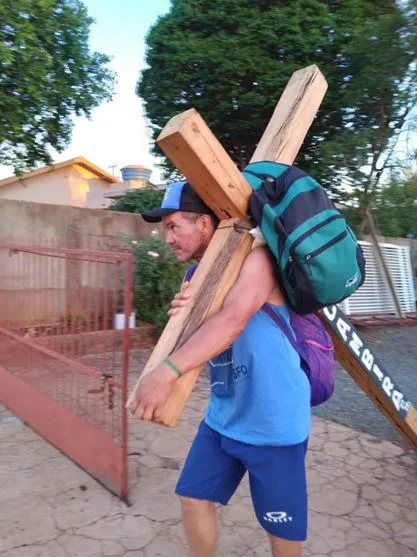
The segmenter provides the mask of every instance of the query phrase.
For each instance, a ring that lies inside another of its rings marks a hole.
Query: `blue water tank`
[[[144,166],[138,165],[129,165],[121,168],[121,172],[123,181],[135,180],[138,181],[138,180],[148,182],[150,178],[152,171]]]

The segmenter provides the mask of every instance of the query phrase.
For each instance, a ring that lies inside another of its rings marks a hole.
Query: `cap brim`
[[[147,211],[141,214],[143,218],[146,222],[153,223],[160,222],[162,218],[163,217],[178,211],[178,209],[160,208],[152,210],[148,211]]]

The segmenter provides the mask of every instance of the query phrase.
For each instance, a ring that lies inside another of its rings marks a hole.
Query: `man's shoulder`
[[[239,286],[247,293],[248,288],[253,289],[258,291],[262,290],[261,285],[268,291],[267,296],[276,286],[276,279],[275,270],[272,257],[268,249],[262,246],[254,249],[246,258],[242,266],[239,277]]]
[[[273,257],[270,251],[267,247],[263,246],[259,246],[252,250],[247,257],[245,261],[245,265],[250,266],[254,271],[257,270],[261,273],[267,270],[273,270]]]

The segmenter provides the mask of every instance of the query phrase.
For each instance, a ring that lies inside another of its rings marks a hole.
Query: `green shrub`
[[[134,260],[134,297],[133,304],[138,317],[157,326],[158,332],[162,331],[168,319],[167,312],[170,307],[170,303],[175,294],[179,291],[184,274],[190,263],[182,264],[178,262],[170,247],[161,239],[156,237],[152,237],[144,241],[140,241],[132,244]]]

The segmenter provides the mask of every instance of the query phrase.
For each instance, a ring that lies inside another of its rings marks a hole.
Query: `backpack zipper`
[[[296,258],[295,250],[300,243],[306,238],[314,232],[333,221],[339,219],[345,219],[341,214],[337,214],[330,217],[324,221],[316,225],[303,234],[295,240],[290,249],[290,254],[288,260],[288,262],[292,261],[295,256]]]
[[[309,344],[325,351],[333,351],[335,347],[331,347],[325,346],[315,341],[307,339],[307,340],[303,341],[307,344]]]
[[[342,240],[342,239],[348,235],[348,231],[346,230],[345,230],[330,241],[325,244],[319,248],[309,254],[305,256],[305,260],[308,261],[313,257],[317,256],[318,255],[333,245],[337,243]]]

